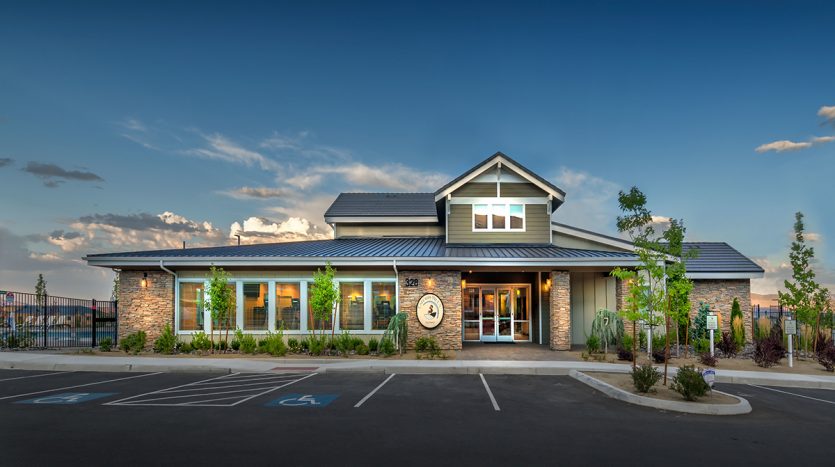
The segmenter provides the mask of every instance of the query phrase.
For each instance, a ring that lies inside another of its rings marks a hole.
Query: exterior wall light
[[[141,280],[140,284],[142,288],[146,288],[148,283],[147,277],[148,275],[146,271],[144,274],[143,272],[143,277]]]
[[[428,278],[430,279],[427,279],[427,284],[430,288],[434,286],[434,280],[432,278]]]

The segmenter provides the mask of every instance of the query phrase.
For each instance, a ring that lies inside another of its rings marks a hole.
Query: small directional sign
[[[714,314],[711,314],[707,315],[707,329],[710,330],[717,330],[718,328],[718,316]]]
[[[19,401],[16,403],[23,404],[41,404],[48,405],[52,404],[63,405],[76,404],[110,396],[117,393],[61,393],[59,394],[55,394],[43,396],[37,398]]]
[[[784,322],[784,333],[788,335],[796,335],[797,333],[797,329],[796,320],[790,319],[786,319]]]
[[[5,295],[5,300],[7,304],[13,304],[15,299],[15,297],[13,293],[11,292],[6,292]]]
[[[269,407],[313,407],[318,408],[327,406],[336,399],[339,395],[329,394],[288,394],[265,404]]]

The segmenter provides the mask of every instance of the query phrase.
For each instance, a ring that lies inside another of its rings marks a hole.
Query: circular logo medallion
[[[444,314],[444,310],[443,303],[437,295],[431,293],[427,293],[421,297],[417,304],[416,311],[418,320],[422,326],[428,329],[432,329],[438,326],[442,321]]]

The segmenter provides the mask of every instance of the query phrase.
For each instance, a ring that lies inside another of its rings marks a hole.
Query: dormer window
[[[480,231],[490,232],[503,231],[525,231],[525,209],[523,204],[495,203],[491,204],[473,204],[473,226],[472,230],[475,232]]]

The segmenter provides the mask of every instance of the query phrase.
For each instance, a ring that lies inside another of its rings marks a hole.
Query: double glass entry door
[[[471,341],[499,342],[524,341],[530,340],[529,286],[511,286],[498,285],[494,286],[473,286],[463,289],[464,340]]]

